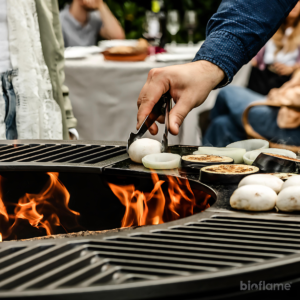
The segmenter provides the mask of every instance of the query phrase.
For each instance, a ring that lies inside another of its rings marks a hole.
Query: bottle
[[[160,25],[162,35],[161,37],[159,46],[162,48],[164,48],[166,43],[167,32],[166,23],[166,14],[165,9],[164,0],[152,0],[152,11],[157,14],[158,14]]]

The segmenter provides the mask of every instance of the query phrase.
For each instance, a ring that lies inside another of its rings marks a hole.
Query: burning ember
[[[108,184],[113,193],[117,196],[121,203],[125,206],[126,210],[122,222],[122,227],[149,225],[159,224],[189,216],[204,210],[209,207],[208,201],[211,196],[201,191],[195,191],[195,195],[193,192],[187,179],[168,176],[166,181],[160,180],[156,173],[152,173],[151,175],[154,186],[153,190],[149,193],[146,193],[136,190],[133,184],[122,186],[109,183]]]
[[[16,233],[24,230],[28,230],[28,225],[39,230],[43,230],[46,235],[56,234],[56,227],[62,227],[67,232],[68,228],[73,228],[78,227],[77,220],[79,213],[68,208],[70,198],[70,194],[58,178],[59,173],[50,172],[46,174],[49,176],[47,183],[39,193],[35,194],[31,194],[27,193],[19,199],[18,203],[10,203],[3,200],[2,190],[4,178],[0,176],[0,241],[7,239],[17,238]]]

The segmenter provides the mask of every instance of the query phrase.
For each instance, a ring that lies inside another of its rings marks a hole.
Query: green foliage
[[[143,31],[143,26],[145,14],[146,11],[151,9],[151,0],[104,0],[125,29],[127,39],[134,39],[142,37]],[[198,26],[195,31],[194,40],[197,42],[205,38],[205,33],[206,25],[209,19],[217,10],[221,0],[165,0],[165,6],[167,11],[173,9],[178,10],[181,16],[181,21],[183,21],[185,10],[194,10],[197,12],[198,20]],[[182,43],[186,43],[188,39],[186,31],[182,25],[177,35],[177,42]],[[71,0],[58,0],[61,9],[69,1]],[[171,41],[171,35],[168,36],[168,41]]]

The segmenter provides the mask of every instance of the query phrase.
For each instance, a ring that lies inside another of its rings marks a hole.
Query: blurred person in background
[[[65,47],[82,46],[95,46],[100,35],[103,39],[125,39],[125,34],[123,29],[106,4],[101,0],[73,0],[71,5],[66,5],[60,14],[60,18],[62,26]]]
[[[281,87],[286,82],[290,80],[292,75],[300,66],[300,3],[298,3],[291,12],[275,34],[260,51],[252,61],[253,68],[252,69],[248,87],[252,90],[263,95],[267,95],[271,89]]]
[[[70,101],[68,97],[68,89],[64,85],[64,49],[59,17],[58,4],[56,0],[41,1],[37,0],[0,0],[0,139],[69,139],[73,134],[77,134],[75,127],[77,122],[73,115]]]

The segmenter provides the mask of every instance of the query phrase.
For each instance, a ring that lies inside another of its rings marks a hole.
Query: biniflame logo
[[[240,290],[248,290],[273,291],[289,291],[291,287],[291,284],[289,283],[265,283],[265,281],[259,281],[259,283],[251,283],[251,281],[248,281],[248,283],[244,283],[243,281],[240,281]]]

